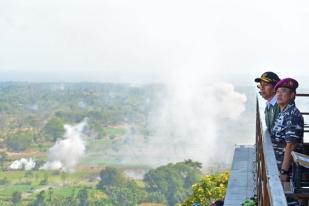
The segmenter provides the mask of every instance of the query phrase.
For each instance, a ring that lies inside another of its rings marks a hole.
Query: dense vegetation
[[[191,206],[195,203],[199,203],[203,206],[205,205],[206,206],[218,200],[223,200],[225,195],[228,181],[229,177],[229,173],[227,172],[223,172],[223,173],[207,175],[203,177],[200,181],[192,185],[192,190],[193,192],[190,198],[189,198],[180,205],[183,206]]]
[[[191,194],[191,188],[192,184],[198,181],[201,176],[201,164],[198,162],[193,162],[189,159],[188,161],[176,163],[177,164],[167,164],[169,165],[159,167],[146,173],[144,179],[146,186],[146,191],[148,192],[149,196],[151,202],[162,202],[166,203],[171,206],[175,205],[183,200]]]
[[[134,180],[127,177],[123,174],[122,170],[112,167],[107,167],[100,171],[82,171],[71,174],[56,172],[36,171],[3,171],[0,177],[0,201],[1,205],[78,205],[104,205],[108,206],[121,205],[125,206],[148,205],[145,203],[156,203],[159,205],[167,205],[172,206],[180,204],[184,206],[190,206],[194,203],[200,203],[204,206],[208,206],[211,201],[222,199],[224,196],[228,177],[228,173],[203,176],[202,177],[198,162],[189,161],[179,162],[175,164],[170,164],[153,169],[147,172],[143,180]],[[93,178],[99,173],[100,181],[93,181]]]

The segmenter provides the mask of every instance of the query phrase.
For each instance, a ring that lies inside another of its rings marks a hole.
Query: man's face
[[[264,82],[266,81],[261,81],[260,84],[260,93],[262,97],[266,100],[271,100],[275,94],[274,88],[272,84],[270,83]]]
[[[293,93],[289,88],[280,87],[282,88],[278,88],[276,92],[277,99],[277,103],[280,105],[286,105],[294,99],[295,95],[294,91]]]

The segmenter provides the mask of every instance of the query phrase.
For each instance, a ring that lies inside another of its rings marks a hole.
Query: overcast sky
[[[0,0],[0,81],[14,80],[39,81],[86,81],[147,82],[162,80],[168,80],[169,76],[179,71],[205,76],[214,75],[242,82],[246,80],[252,83],[252,79],[266,70],[272,70],[279,73],[281,77],[290,76],[301,80],[308,74],[309,62],[309,1],[260,0],[256,1],[246,0],[141,0]]]

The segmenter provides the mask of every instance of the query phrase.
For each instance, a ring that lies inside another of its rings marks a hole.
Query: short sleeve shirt
[[[280,170],[284,155],[284,149],[287,143],[292,143],[296,144],[296,151],[301,151],[303,147],[304,120],[300,112],[296,107],[294,102],[288,105],[284,110],[280,112],[274,123],[274,125],[271,131],[272,143],[274,149],[278,167]]]

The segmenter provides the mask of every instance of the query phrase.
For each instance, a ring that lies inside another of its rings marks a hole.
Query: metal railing
[[[301,97],[309,97],[309,94],[303,94],[305,93],[301,94],[296,94],[296,96]],[[305,124],[304,127],[305,128],[304,132],[309,132],[309,130],[306,130],[306,128],[309,128],[309,125]],[[309,112],[301,112],[302,115],[309,115]]]
[[[256,182],[257,194],[258,206],[287,206],[287,202],[281,182],[279,178],[279,173],[276,162],[274,151],[271,142],[270,135],[268,131],[263,132],[262,121],[261,123],[259,103],[257,98],[256,109],[256,170],[257,168]]]

